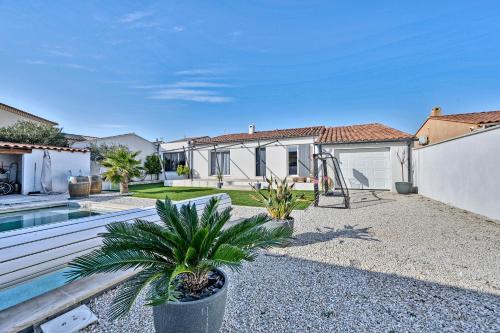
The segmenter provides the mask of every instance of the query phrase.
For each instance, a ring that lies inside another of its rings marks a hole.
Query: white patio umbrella
[[[48,193],[52,192],[52,173],[51,158],[49,153],[48,150],[44,150],[44,154],[42,163],[41,180],[40,178],[41,184],[41,188],[43,193]]]

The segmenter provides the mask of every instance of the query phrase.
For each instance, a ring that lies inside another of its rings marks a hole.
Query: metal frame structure
[[[326,152],[321,152],[321,146],[318,154],[313,154],[314,163],[313,164],[314,182],[313,186],[315,195],[314,204],[315,208],[319,206],[319,198],[320,194],[319,185],[320,179],[322,183],[323,195],[326,196],[343,197],[345,208],[350,208],[350,200],[349,191],[338,162],[337,158]],[[331,160],[333,164],[334,178],[334,185],[332,190],[329,189],[328,182],[328,174],[327,161]],[[319,161],[321,161],[321,177],[319,177],[320,170],[319,169]]]

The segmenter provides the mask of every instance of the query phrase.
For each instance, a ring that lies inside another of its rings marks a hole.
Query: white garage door
[[[350,188],[363,189],[391,189],[390,155],[389,148],[375,149],[336,149],[335,154],[339,161],[341,169],[347,184]]]

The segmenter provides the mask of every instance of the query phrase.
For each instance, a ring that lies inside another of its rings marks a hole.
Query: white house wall
[[[500,220],[500,126],[479,131],[457,138],[416,149],[413,153],[414,175],[415,184],[418,188],[418,193],[438,201],[495,219]]]
[[[187,140],[182,140],[184,141],[179,141],[162,143],[160,147],[161,147],[161,151],[160,153],[163,159],[163,153],[166,153],[174,151],[172,150],[178,151],[182,151],[184,147],[185,150],[186,148],[186,159],[189,165],[191,165],[190,157],[188,152],[187,151],[189,144]],[[167,180],[174,180],[183,179],[186,177],[184,176],[180,176],[174,171],[172,172],[165,172],[165,176]]]
[[[230,176],[224,176],[224,180],[247,180],[245,179],[255,180],[261,178],[256,176],[256,165],[255,150],[260,144],[256,141],[253,141],[226,148],[223,147],[232,144],[219,144],[217,151],[230,151]],[[280,139],[279,142],[271,143],[275,140],[260,141],[261,146],[271,142],[266,147],[266,175],[276,177],[282,179],[288,175],[288,147],[304,144],[308,144],[312,145],[315,140],[311,137],[306,138]],[[193,161],[192,166],[195,178],[208,179],[212,178],[215,179],[216,175],[210,175],[210,153],[214,148],[207,148],[193,151]]]
[[[66,192],[68,189],[68,177],[70,169],[72,175],[77,175],[81,172],[82,175],[90,175],[90,152],[75,152],[48,150],[51,158],[52,172],[52,186],[53,192]],[[41,182],[40,184],[43,156],[43,149],[33,149],[31,153],[22,155],[22,193],[27,194],[28,192],[41,190]],[[36,176],[35,173],[35,162],[36,164]]]
[[[4,110],[0,109],[0,127],[5,127],[13,125],[19,121],[29,121],[35,123],[41,124],[45,124],[45,123],[37,121],[31,118],[27,117]]]
[[[397,157],[397,153],[399,152],[400,156],[404,151],[408,157],[408,146],[406,142],[383,142],[379,143],[362,143],[344,144],[340,144],[322,145],[323,151],[331,154],[335,157],[335,149],[357,149],[364,148],[362,149],[377,148],[389,148],[390,152],[391,183],[392,185],[391,190],[395,192],[395,187],[394,183],[402,180],[401,173],[401,166]],[[404,174],[405,181],[409,180],[408,179],[408,164],[406,163],[403,170]],[[329,165],[328,173],[334,174],[332,169],[331,171],[331,166]]]

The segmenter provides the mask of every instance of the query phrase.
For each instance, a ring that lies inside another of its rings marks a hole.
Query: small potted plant
[[[205,207],[203,213],[198,216],[195,204],[182,205],[179,210],[170,200],[157,201],[156,208],[161,220],[160,224],[138,219],[134,223],[120,222],[106,225],[107,232],[100,234],[103,239],[103,246],[74,260],[69,265],[71,269],[67,274],[70,280],[86,277],[94,274],[133,269],[140,271],[121,286],[110,308],[110,318],[117,318],[127,314],[142,289],[147,289],[145,305],[153,306],[154,326],[157,333],[175,332],[212,333],[218,332],[222,324],[225,308],[228,282],[228,276],[220,269],[225,267],[237,271],[241,269],[243,261],[254,261],[258,250],[280,245],[287,241],[292,235],[292,229],[284,226],[269,231],[262,227],[269,219],[265,214],[256,215],[228,228],[222,228],[231,219],[231,209],[227,208],[220,214],[217,209],[218,199],[212,198]]]
[[[402,181],[398,182],[395,182],[396,191],[400,194],[408,194],[412,192],[412,187],[413,187],[411,182],[404,181],[404,167],[407,162],[406,152],[404,150],[401,155],[398,151],[397,156],[398,160],[401,166]]]
[[[272,178],[265,178],[268,185],[267,189],[260,190],[253,186],[252,187],[255,193],[252,198],[260,202],[266,209],[271,221],[266,225],[270,228],[273,228],[281,226],[287,226],[293,229],[294,225],[294,220],[291,214],[293,210],[297,205],[300,197],[293,194],[292,189],[293,191],[294,184],[289,185],[286,178],[280,181]]]
[[[185,165],[178,165],[177,169],[176,170],[177,175],[186,177],[190,174],[190,170],[189,166]]]

